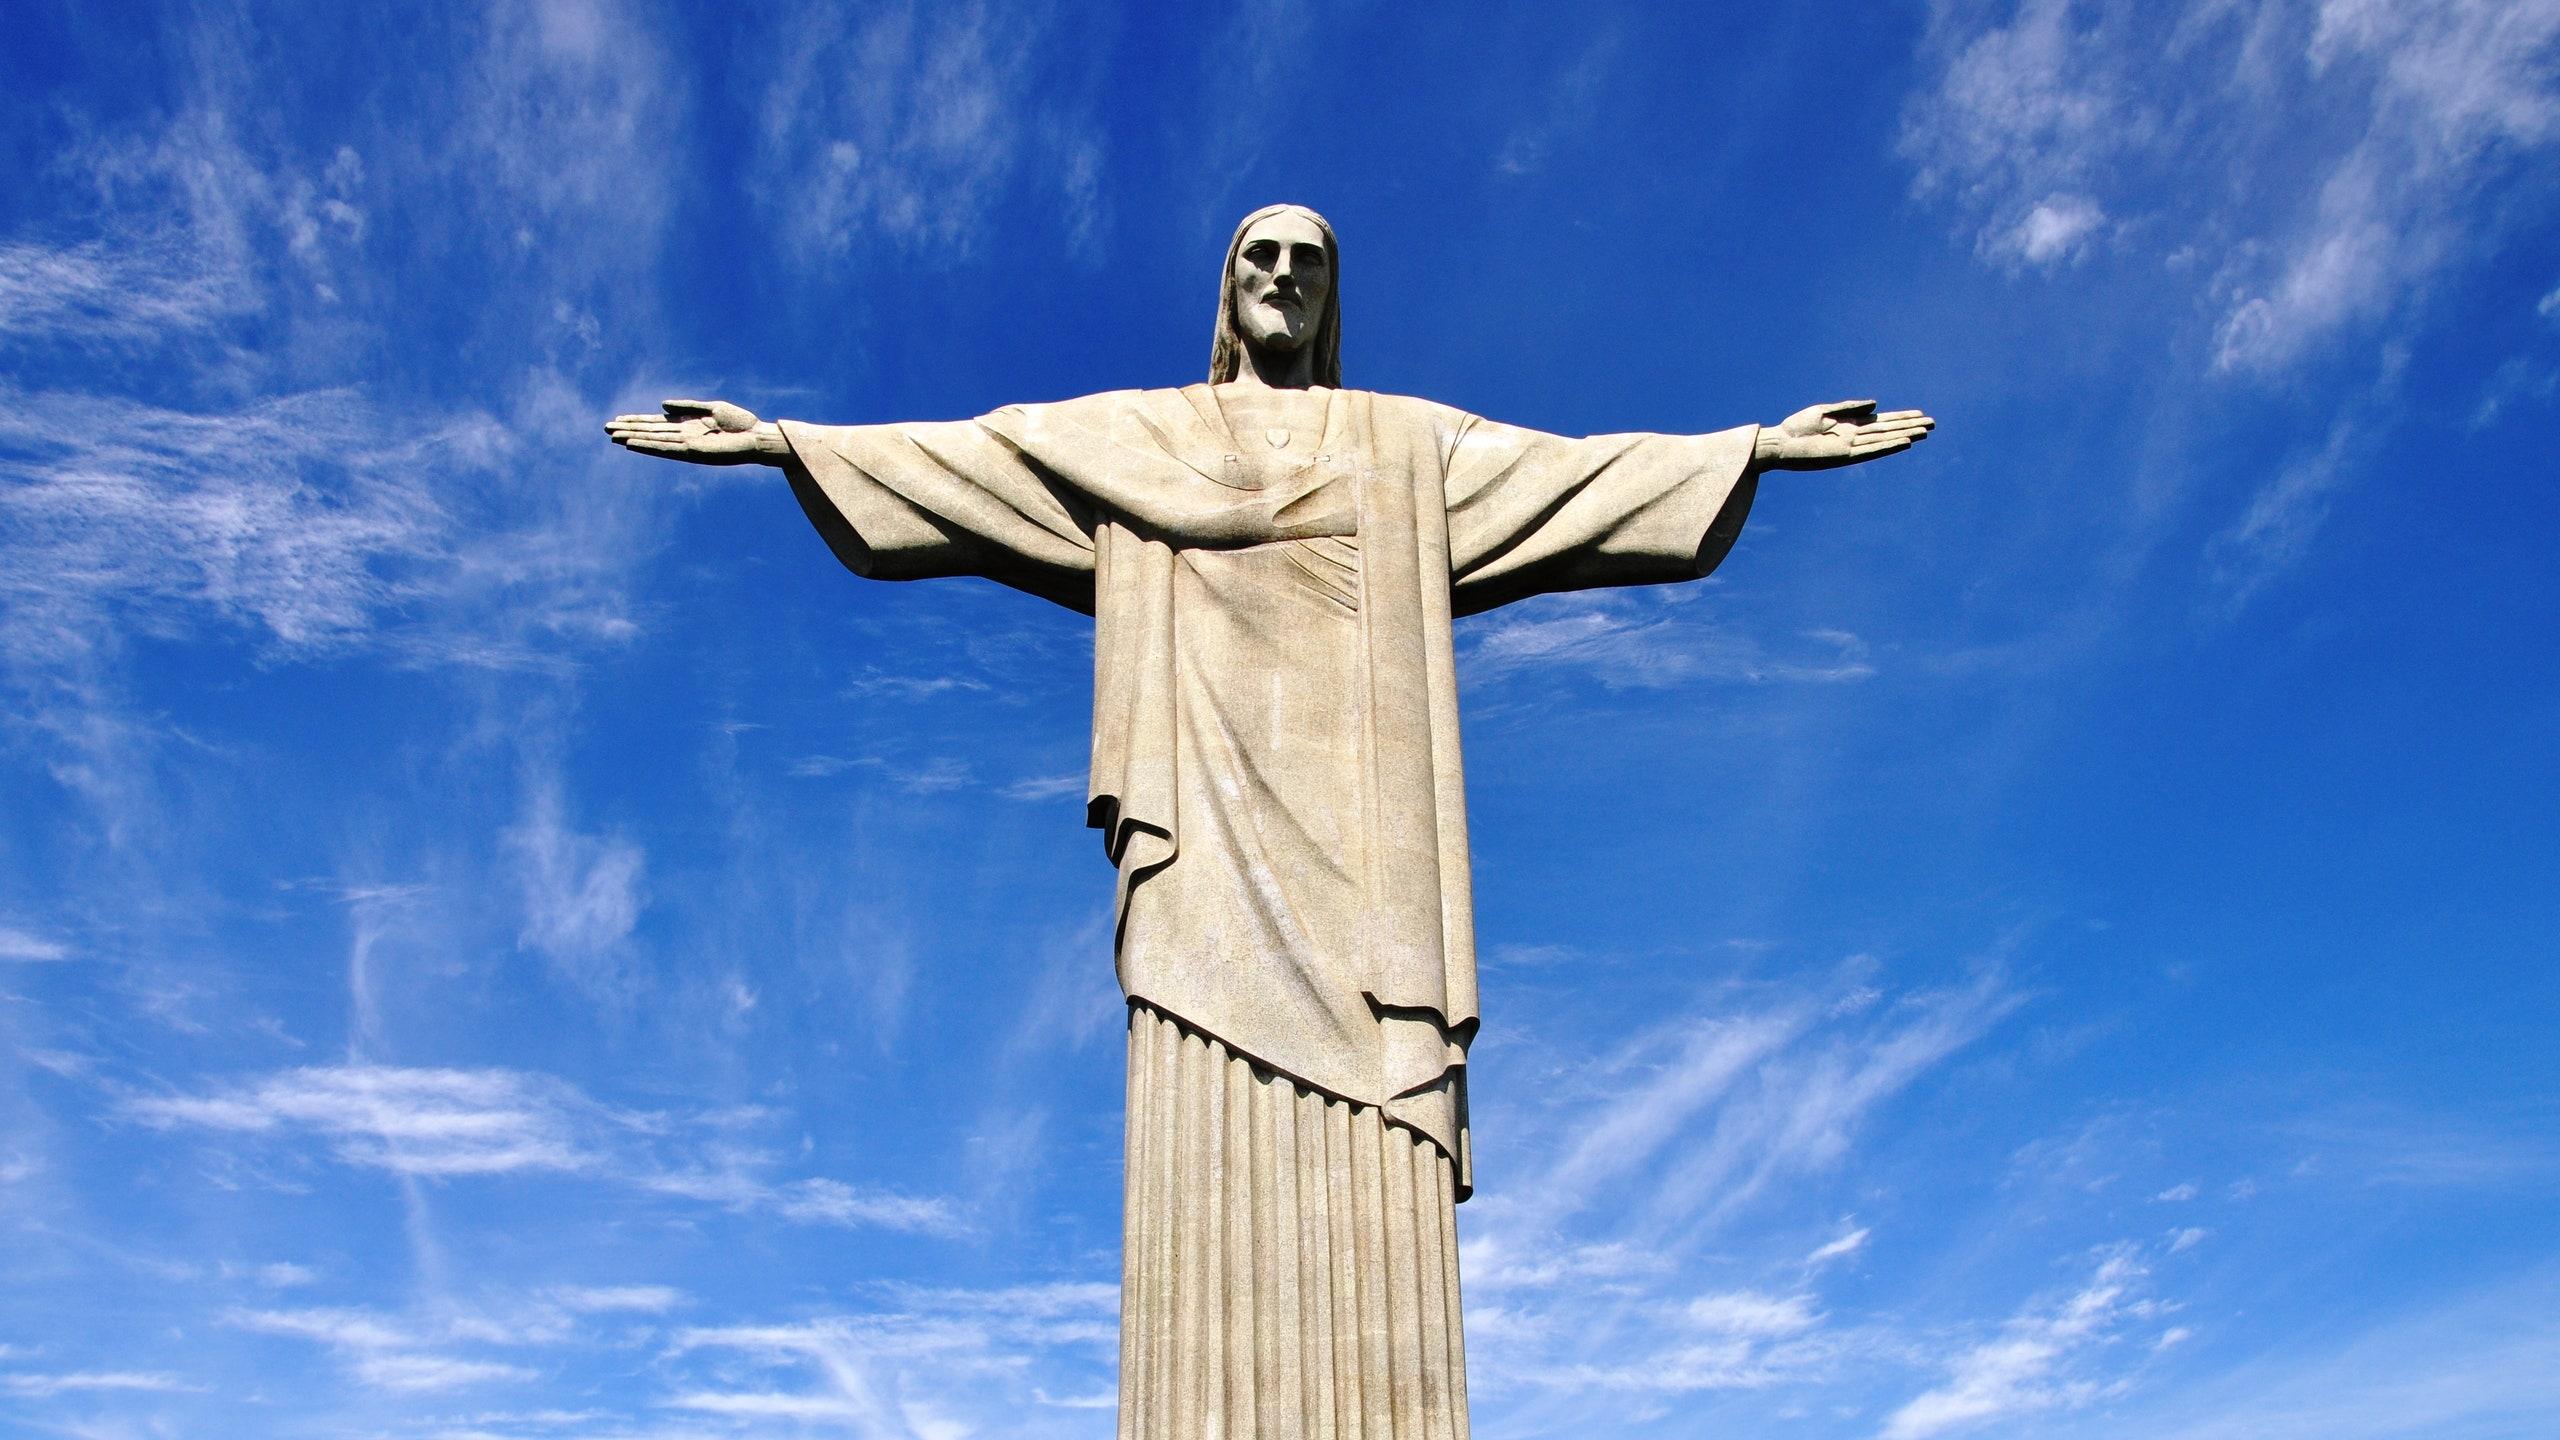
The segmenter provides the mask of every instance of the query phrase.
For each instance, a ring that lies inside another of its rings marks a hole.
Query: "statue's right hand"
[[[723,401],[671,399],[662,403],[663,416],[636,414],[616,416],[605,427],[613,442],[633,451],[698,463],[713,464],[751,463],[780,452],[781,438],[776,427],[760,423],[754,413]]]

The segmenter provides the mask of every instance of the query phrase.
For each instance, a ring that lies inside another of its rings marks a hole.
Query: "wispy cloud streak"
[[[2018,268],[2053,267],[2103,243],[2135,247],[2195,285],[2194,298],[2217,313],[2208,361],[2222,371],[2286,367],[2421,300],[2436,277],[2476,266],[2505,240],[2505,216],[2479,203],[2484,187],[2560,143],[2560,94],[2552,66],[2560,9],[2552,0],[2466,0],[2412,7],[2344,0],[2193,1],[2168,12],[2123,0],[2019,0],[1994,7],[1940,3],[1931,31],[1936,75],[1911,103],[1901,142],[1923,196],[1943,197],[1965,217],[1985,258]]]
[[[2062,1300],[2033,1307],[2010,1320],[1998,1336],[1965,1350],[1954,1360],[1947,1383],[1917,1396],[1894,1411],[1880,1432],[1882,1440],[1924,1440],[2046,1410],[2085,1405],[2109,1392],[2107,1383],[2077,1372],[2078,1357],[2113,1340],[2120,1326],[2157,1312],[2137,1291],[2145,1272],[2131,1257],[2119,1254],[2105,1258],[2085,1285]]]
[[[1994,974],[1966,986],[1906,995],[1890,1003],[1868,989],[1676,1016],[1624,1043],[1527,1117],[1553,1146],[1522,1183],[1477,1201],[1463,1260],[1488,1388],[1548,1393],[1558,1407],[1572,1394],[1666,1395],[1755,1390],[1829,1377],[1846,1356],[1878,1354],[1891,1346],[1869,1323],[1831,1318],[1813,1287],[1822,1270],[1865,1247],[1871,1232],[1860,1227],[1813,1248],[1773,1251],[1751,1268],[1782,1279],[1764,1289],[1701,1286],[1701,1258],[1735,1242],[1742,1219],[1783,1185],[1844,1163],[1853,1139],[1885,1103],[1993,1029],[2022,999]],[[1561,1420],[1571,1408],[1540,1408]]]
[[[1689,595],[1594,591],[1538,598],[1509,607],[1462,630],[1462,650],[1470,679],[1489,680],[1530,671],[1580,672],[1611,689],[1656,689],[1707,681],[1839,683],[1866,679],[1875,673],[1864,643],[1857,636],[1838,630],[1811,630],[1779,646],[1742,632]]]
[[[827,262],[875,240],[948,262],[969,253],[993,209],[1018,191],[1052,199],[1069,235],[1090,243],[1104,219],[1097,196],[1103,150],[1100,131],[1056,77],[1040,71],[1045,48],[1035,42],[1048,17],[1035,8],[900,3],[876,8],[852,24],[839,14],[814,12],[763,47],[772,77],[762,100],[752,188],[781,235],[806,259]]]
[[[915,1234],[957,1235],[963,1223],[946,1201],[864,1188],[828,1177],[775,1178],[772,1160],[719,1134],[738,1116],[678,1117],[606,1107],[557,1077],[512,1070],[425,1069],[353,1064],[282,1071],[252,1082],[202,1093],[129,1097],[122,1108],[129,1118],[148,1127],[320,1142],[341,1163],[412,1177],[441,1178],[545,1173],[602,1180],[641,1193],[701,1201],[742,1212],[759,1211],[802,1223],[885,1228]]]
[[[713,1415],[826,1421],[871,1440],[928,1440],[965,1433],[964,1414],[1020,1416],[1020,1406],[1083,1409],[1079,1401],[1046,1399],[1046,1391],[1025,1384],[1026,1376],[1106,1368],[1116,1339],[1116,1286],[1099,1282],[979,1290],[897,1290],[897,1307],[779,1324],[706,1327],[681,1331],[672,1342],[672,1353],[725,1352],[743,1358],[759,1370],[753,1383],[681,1391],[663,1402],[670,1409]]]

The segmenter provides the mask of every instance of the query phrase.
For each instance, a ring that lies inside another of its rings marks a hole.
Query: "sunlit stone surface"
[[[1424,400],[1340,388],[1339,246],[1313,212],[1284,205],[1248,215],[1227,251],[1207,383],[1005,408],[971,421],[842,427],[766,421],[723,401],[676,401],[607,426],[628,449],[698,463],[765,463],[782,467],[815,525],[850,570],[878,580],[982,575],[1095,617],[1096,701],[1088,816],[1118,874],[1117,970],[1131,1007],[1120,1429],[1125,1437],[1463,1437],[1468,1429],[1453,1208],[1472,1188],[1465,1061],[1478,1021],[1451,618],[1547,592],[1697,579],[1734,544],[1762,470],[1828,468],[1901,451],[1930,433],[1927,416],[1849,401],[1715,434],[1560,437],[1503,425]]]

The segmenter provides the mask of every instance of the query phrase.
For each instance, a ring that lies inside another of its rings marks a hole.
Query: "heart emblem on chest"
[[[1264,431],[1265,437],[1273,449],[1285,448],[1290,441],[1291,432],[1284,428],[1269,428]]]

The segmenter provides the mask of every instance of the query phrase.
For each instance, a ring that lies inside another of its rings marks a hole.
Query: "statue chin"
[[[1292,326],[1289,322],[1258,314],[1250,315],[1244,328],[1246,340],[1254,349],[1291,355],[1301,348],[1305,341],[1307,329],[1303,324]]]

